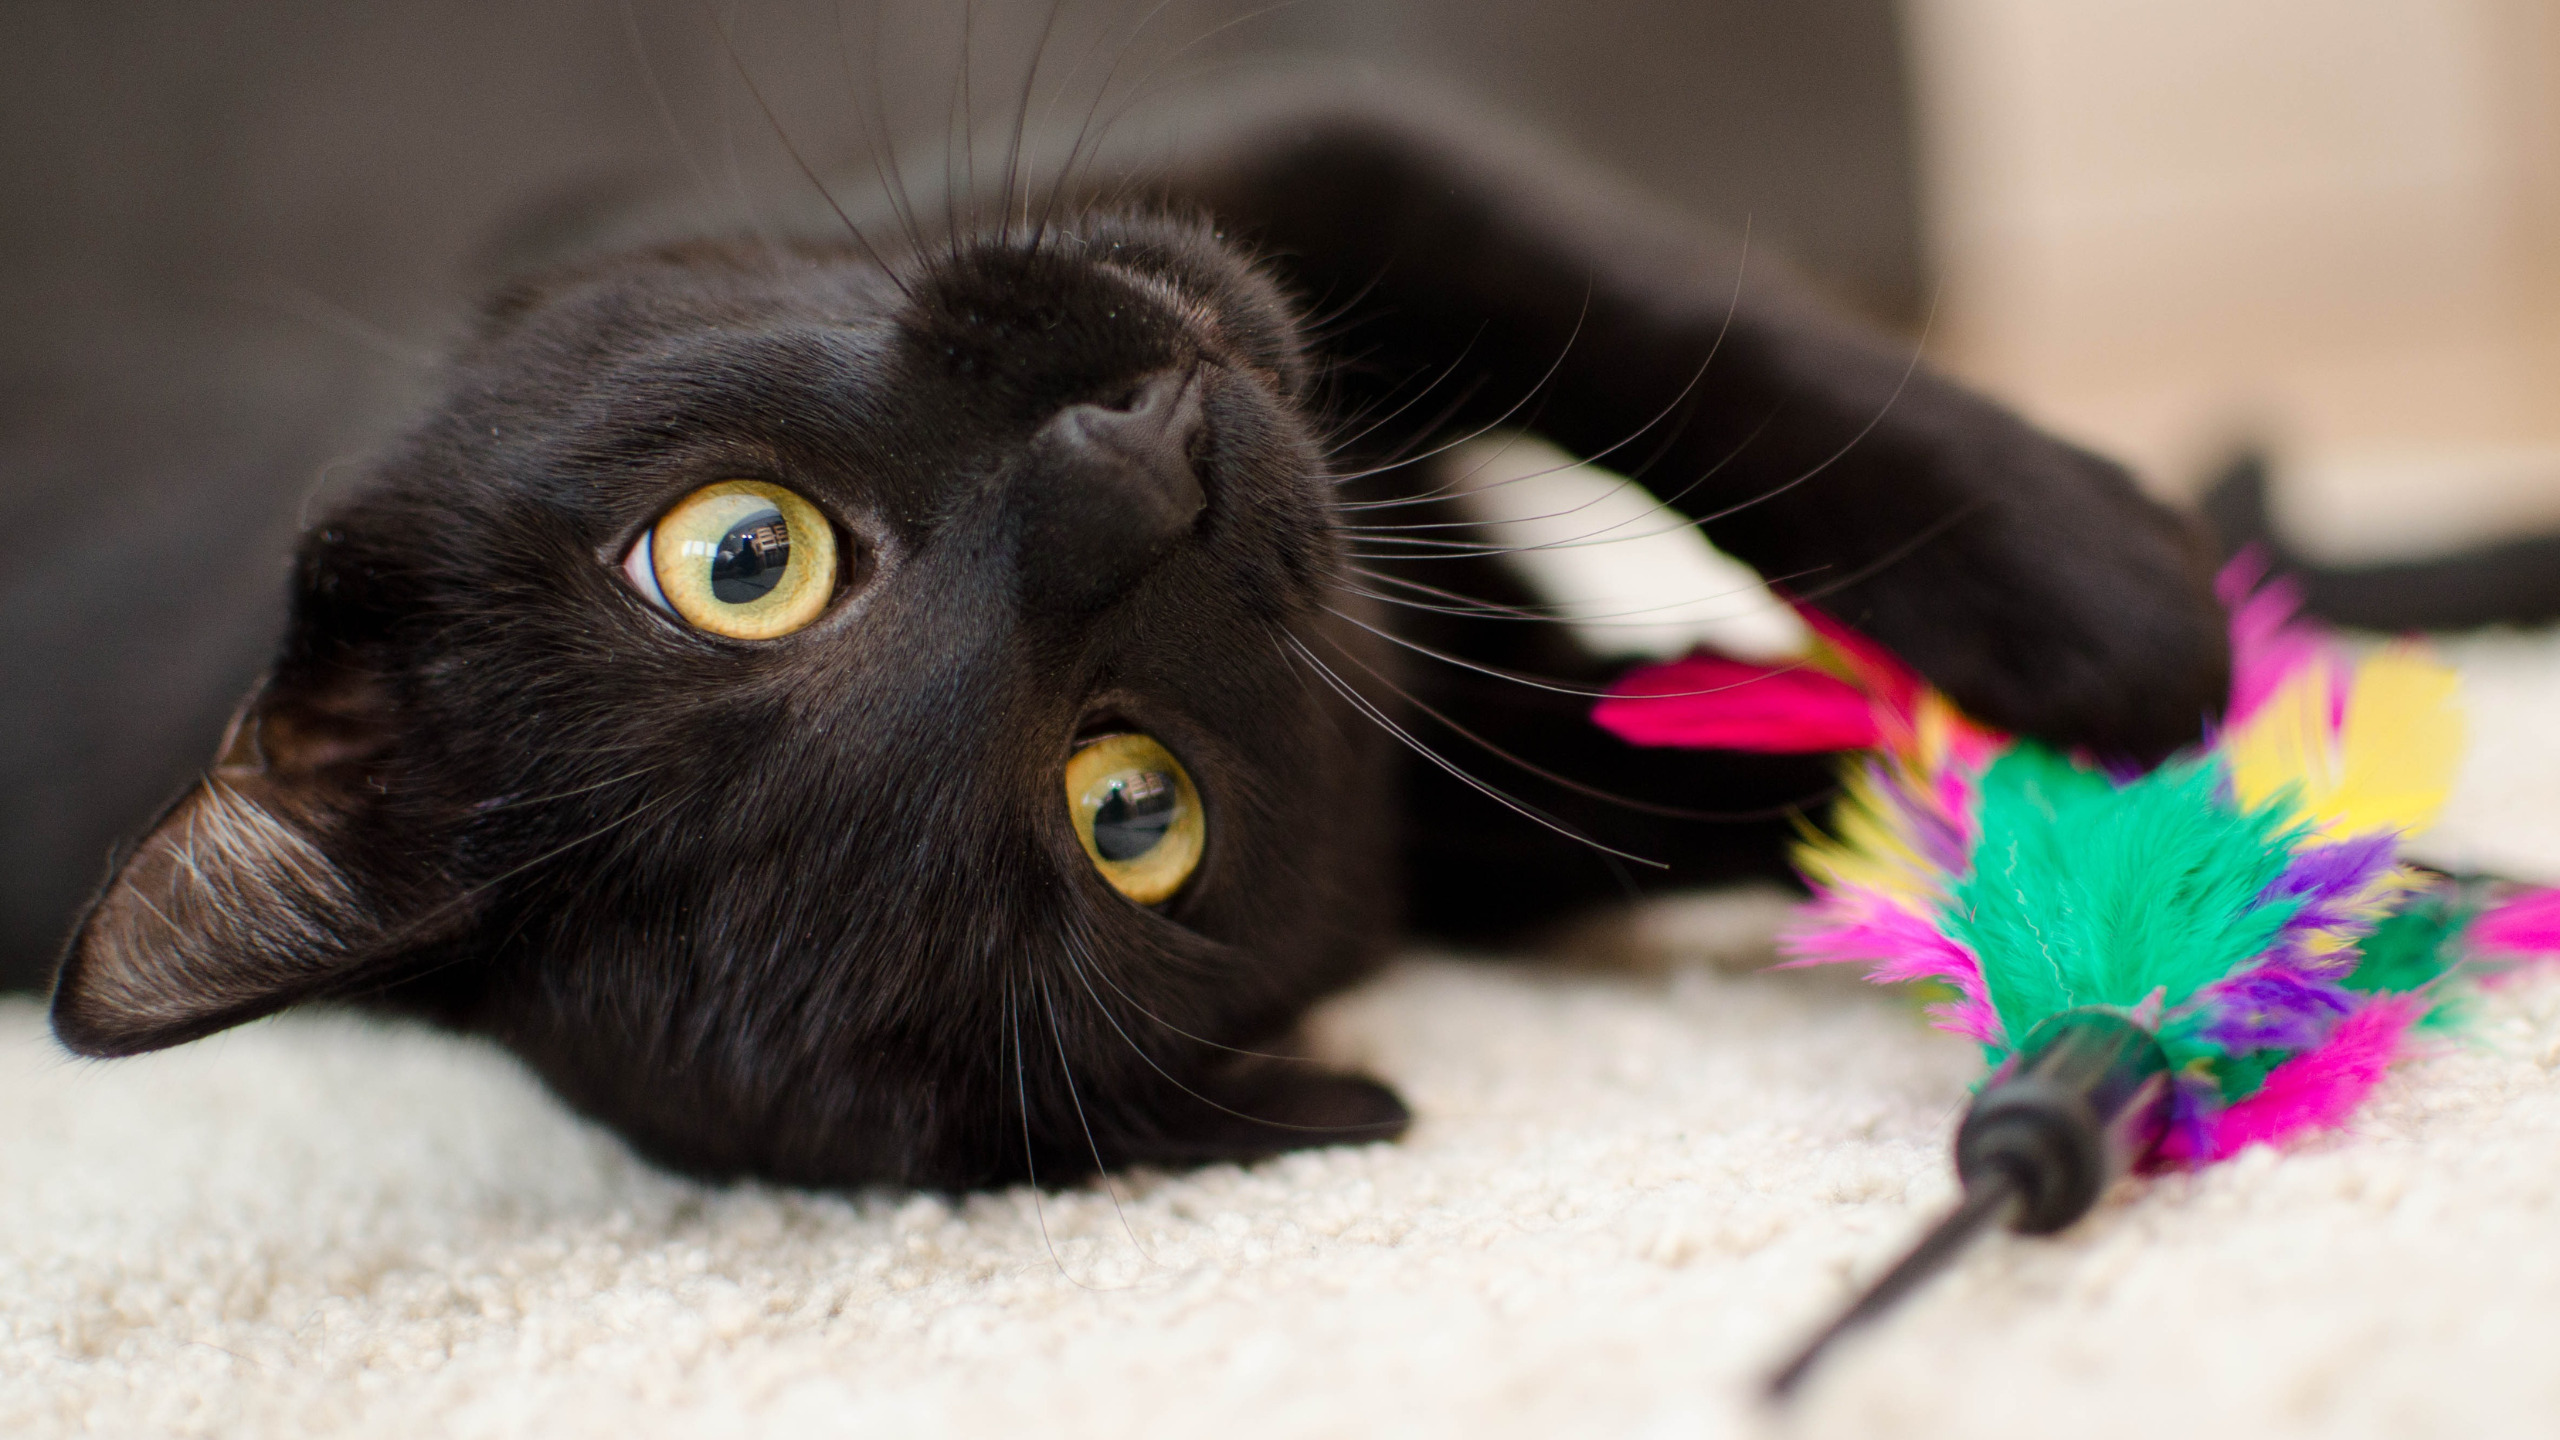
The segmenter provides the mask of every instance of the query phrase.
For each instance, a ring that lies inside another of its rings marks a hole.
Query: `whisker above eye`
[[[925,241],[922,227],[916,216],[913,198],[900,165],[887,114],[879,70],[881,6],[873,6],[869,52],[873,69],[872,82],[867,89],[857,84],[853,71],[852,46],[846,30],[845,6],[838,4],[835,13],[835,30],[839,63],[851,109],[860,128],[874,178],[879,181],[883,201],[889,206],[911,250],[922,251]]]
[[[729,30],[707,0],[698,0],[705,18],[719,36],[725,54],[786,154],[864,253],[901,293],[912,297],[912,291],[905,280],[842,207],[829,187],[820,179],[790,135],[746,65]]]

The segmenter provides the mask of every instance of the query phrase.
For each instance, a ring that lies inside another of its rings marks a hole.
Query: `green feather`
[[[1988,995],[2010,1037],[2023,1036],[2052,1014],[2083,1004],[2135,1008],[2158,991],[2172,1008],[2266,949],[2300,902],[2262,900],[2304,830],[2287,799],[2248,811],[2233,804],[2223,762],[2216,757],[2170,763],[2124,785],[2040,745],[2021,743],[1991,766],[1981,779],[1980,830],[1970,870],[1951,895],[1943,923],[1981,960]]]
[[[2480,901],[2463,893],[2461,887],[2447,883],[2420,893],[2407,906],[2383,919],[2360,942],[2358,964],[2342,983],[2347,989],[2365,993],[2392,994],[2416,991],[2445,974],[2460,956],[2457,938],[2481,909]]]

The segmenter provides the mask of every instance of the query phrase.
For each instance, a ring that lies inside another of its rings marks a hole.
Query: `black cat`
[[[1638,473],[1730,550],[1883,641],[1987,720],[2120,756],[2154,757],[2197,735],[2227,682],[2205,548],[2113,467],[1914,367],[1909,347],[1850,327],[1727,247],[1478,120],[1311,103],[1228,127],[1144,172],[1119,161],[955,206],[957,228],[661,245],[540,273],[492,302],[432,414],[301,547],[288,635],[207,775],[157,821],[79,924],[53,998],[56,1033],[84,1055],[173,1045],[307,999],[361,1000],[495,1038],[653,1157],[697,1173],[962,1186],[1254,1154],[1401,1129],[1403,1106],[1376,1082],[1251,1053],[1376,962],[1400,919],[1443,930],[1519,924],[1620,891],[1776,870],[1790,811],[1824,788],[1822,763],[1632,750],[1585,718],[1606,668],[1517,611],[1514,582],[1433,503],[1433,446],[1508,425]],[[1475,774],[1527,797],[1515,814]]]

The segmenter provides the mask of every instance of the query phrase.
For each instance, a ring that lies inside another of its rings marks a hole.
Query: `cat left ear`
[[[190,1040],[306,999],[378,978],[403,955],[459,924],[461,905],[386,884],[355,859],[356,839],[383,800],[379,769],[391,735],[391,702],[371,677],[336,674],[262,682],[234,715],[215,765],[160,818],[118,867],[73,933],[51,1003],[54,1032],[70,1050],[93,1057],[138,1053]]]

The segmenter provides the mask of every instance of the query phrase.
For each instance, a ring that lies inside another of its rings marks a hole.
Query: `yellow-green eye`
[[[781,486],[755,480],[729,480],[698,489],[672,508],[633,547],[622,568],[640,593],[701,630],[736,639],[770,639],[796,631],[815,619],[835,592],[838,567],[834,530],[812,504]]]
[[[1085,745],[1068,760],[1064,778],[1070,816],[1081,844],[1104,879],[1123,895],[1139,904],[1152,905],[1171,899],[1197,867],[1205,844],[1205,817],[1196,791],[1186,771],[1160,743],[1140,733],[1110,735]]]

